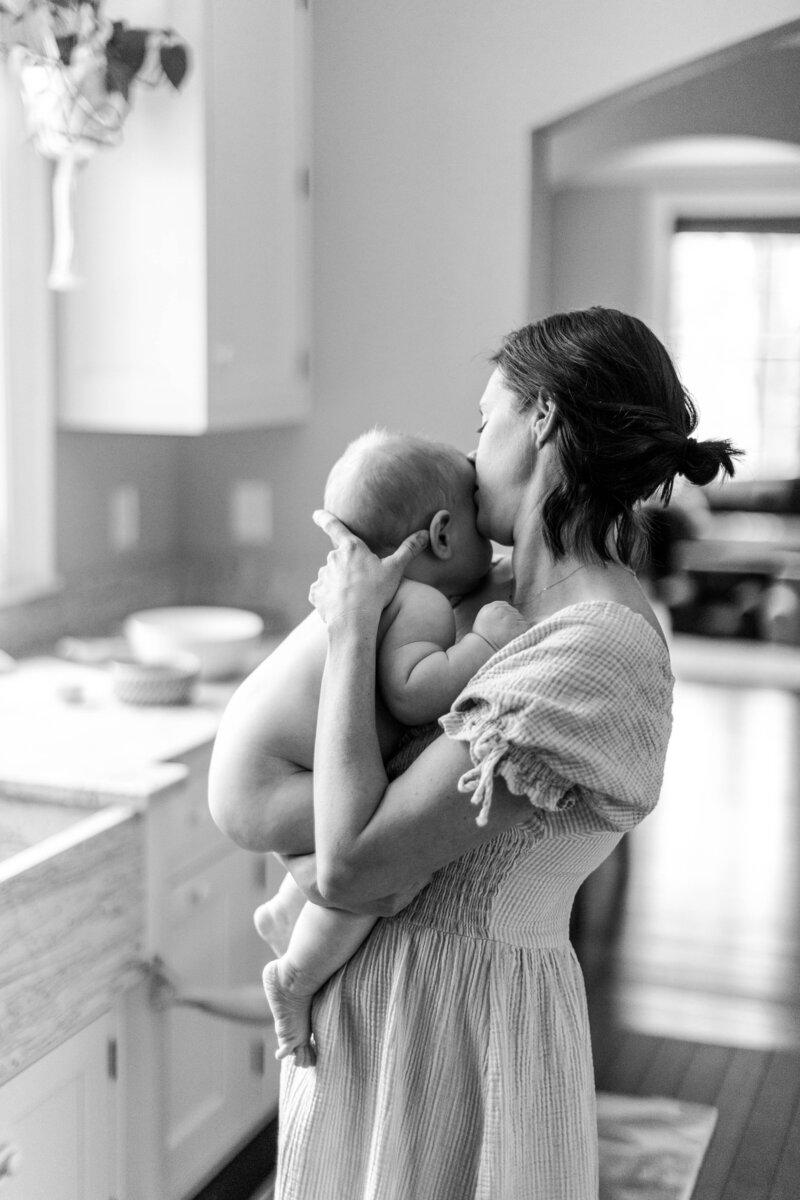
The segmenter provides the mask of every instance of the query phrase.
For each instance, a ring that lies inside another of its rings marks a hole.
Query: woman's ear
[[[428,548],[433,555],[442,561],[450,558],[453,552],[451,536],[451,513],[447,510],[438,510],[432,519],[429,526],[429,544]]]
[[[532,427],[536,448],[540,449],[554,434],[557,424],[557,411],[555,405],[545,389],[540,389],[534,408],[534,417]]]

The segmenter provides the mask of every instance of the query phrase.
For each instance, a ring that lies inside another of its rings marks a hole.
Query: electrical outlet
[[[238,544],[261,545],[271,541],[273,534],[272,490],[269,483],[263,480],[236,480],[230,495],[230,527],[233,538]]]
[[[109,538],[112,548],[119,553],[129,551],[138,544],[140,535],[140,499],[138,489],[132,485],[118,485],[111,493],[109,501]]]

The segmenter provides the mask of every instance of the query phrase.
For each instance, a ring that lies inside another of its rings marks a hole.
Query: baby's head
[[[413,436],[373,429],[352,442],[331,470],[325,490],[324,508],[337,516],[377,554],[388,555],[411,533],[426,528],[430,537],[429,548],[412,562],[405,575],[440,589],[449,596],[460,596],[472,590],[489,569],[492,553],[490,542],[476,531],[475,470],[467,457],[448,445]]]

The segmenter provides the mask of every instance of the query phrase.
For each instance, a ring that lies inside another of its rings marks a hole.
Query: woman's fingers
[[[429,535],[427,530],[420,530],[408,536],[400,545],[394,553],[386,558],[383,562],[394,565],[402,573],[411,562],[415,558],[426,548],[429,542]]]
[[[323,510],[315,510],[312,515],[313,520],[330,538],[336,548],[345,542],[356,540],[355,535],[339,520],[333,514]]]
[[[413,559],[427,546],[429,539],[427,531],[418,531],[406,538],[392,555],[382,558],[372,553],[365,543],[332,514],[318,509],[313,515],[314,521],[331,539],[334,545],[309,592],[309,600],[326,623],[348,611],[362,614],[372,612],[379,614],[396,593],[406,569]]]
[[[346,543],[359,543],[360,539],[345,525],[331,513],[324,510],[315,510],[312,515],[313,521],[326,533],[337,548]],[[385,563],[398,566],[403,569],[428,545],[429,537],[427,530],[420,530],[410,535],[404,540],[393,554],[384,559]]]

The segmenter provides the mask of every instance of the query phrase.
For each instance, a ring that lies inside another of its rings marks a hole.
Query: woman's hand
[[[321,510],[313,514],[314,521],[330,538],[334,546],[309,593],[310,600],[328,627],[342,620],[353,618],[359,622],[371,617],[377,622],[380,614],[396,593],[407,566],[428,544],[428,531],[419,531],[406,538],[394,553],[384,558],[374,555],[367,546],[333,515]]]

